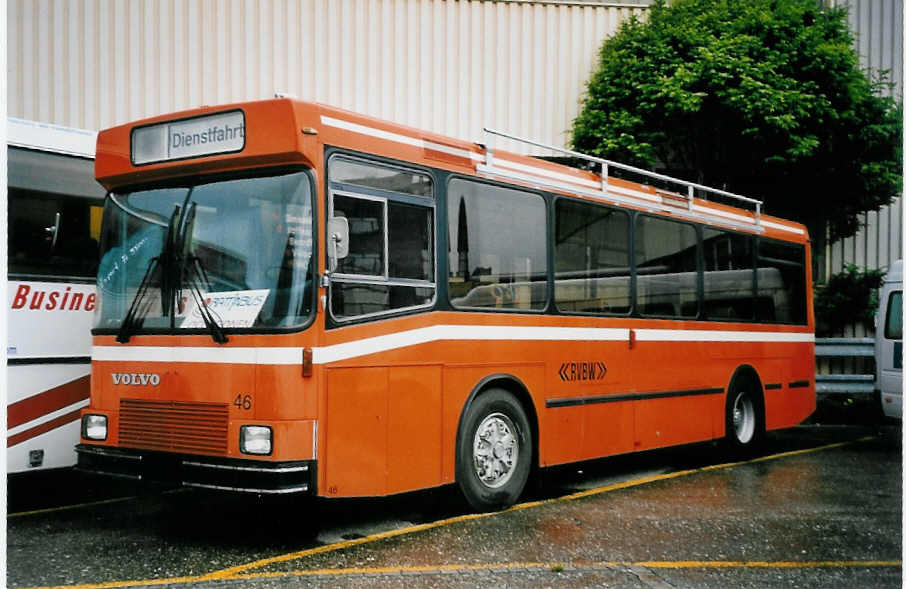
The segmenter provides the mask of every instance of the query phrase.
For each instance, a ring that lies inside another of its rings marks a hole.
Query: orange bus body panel
[[[142,439],[156,410],[177,420],[185,407],[226,432],[220,446],[194,432],[175,451],[240,459],[239,427],[265,422],[274,429],[274,453],[254,459],[273,462],[303,460],[317,461],[317,494],[334,497],[386,495],[448,484],[456,479],[456,446],[461,418],[473,394],[489,381],[524,396],[537,446],[537,465],[546,466],[724,437],[725,402],[733,374],[742,366],[752,367],[762,382],[767,430],[797,425],[815,410],[813,316],[810,303],[806,325],[794,325],[436,310],[329,328],[324,302],[328,289],[319,287],[314,322],[300,333],[236,334],[222,347],[205,335],[135,335],[127,345],[116,343],[113,335],[95,335],[94,346],[107,350],[125,349],[152,360],[94,360],[90,412],[109,416],[111,433],[106,441],[82,441],[98,447],[153,447],[156,442]],[[324,232],[326,211],[325,148],[338,148],[472,177],[483,177],[475,168],[485,155],[482,147],[318,104],[279,99],[187,111],[105,130],[99,134],[96,164],[97,179],[110,191],[186,177],[289,165],[311,166],[319,238],[317,276],[325,273]],[[242,152],[137,166],[130,163],[130,136],[136,126],[238,109],[245,113],[246,145]],[[806,246],[806,267],[810,267],[807,231],[800,225],[761,214],[758,231],[753,212],[695,199],[695,206],[737,231],[746,231]],[[496,156],[578,186],[600,181],[596,174],[514,154],[495,152]],[[116,383],[115,374],[159,374],[159,385],[138,387]],[[609,185],[651,198],[667,198],[655,188],[612,178]],[[543,191],[606,204],[609,200],[548,185]],[[563,330],[606,330],[608,337],[593,339],[563,335]],[[302,376],[302,351],[314,353],[312,376]],[[625,209],[646,210],[644,202],[610,202]],[[298,359],[275,364],[267,356],[278,352]],[[124,418],[139,432],[132,442],[119,437],[133,435],[121,425]],[[683,210],[661,207],[657,214],[682,218]],[[237,362],[216,359],[216,354],[239,353]],[[532,182],[509,181],[512,186],[532,186]],[[529,335],[510,335],[515,328]]]

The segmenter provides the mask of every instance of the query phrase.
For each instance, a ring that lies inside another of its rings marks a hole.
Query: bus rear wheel
[[[480,395],[470,404],[464,414],[457,443],[456,462],[456,478],[459,488],[470,505],[478,511],[490,511],[502,509],[516,503],[523,490],[531,470],[532,454],[532,442],[530,426],[524,410],[519,402],[507,391],[500,389],[491,389]]]
[[[765,429],[763,406],[759,392],[760,387],[750,379],[744,379],[732,385],[727,396],[726,407],[726,442],[731,453],[740,456],[746,456],[755,452],[763,441]]]

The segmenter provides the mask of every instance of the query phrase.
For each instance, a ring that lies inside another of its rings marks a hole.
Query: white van
[[[903,359],[902,280],[902,259],[891,263],[880,292],[875,339],[876,386],[879,390],[881,407],[885,416],[902,419],[902,363]]]

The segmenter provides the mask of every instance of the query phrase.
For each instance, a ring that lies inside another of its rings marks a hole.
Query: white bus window
[[[98,263],[98,242],[103,208],[100,203],[90,199],[10,188],[8,192],[9,204],[9,270],[13,276],[94,278]]]

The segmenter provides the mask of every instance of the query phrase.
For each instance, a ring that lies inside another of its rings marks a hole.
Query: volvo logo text
[[[114,385],[131,385],[148,386],[146,385],[157,386],[160,384],[160,375],[155,373],[112,373],[112,377]]]

